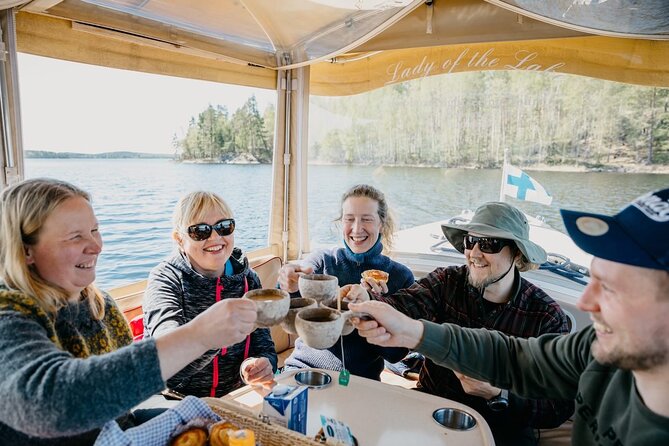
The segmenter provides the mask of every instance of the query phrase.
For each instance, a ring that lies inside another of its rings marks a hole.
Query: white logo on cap
[[[609,229],[609,225],[604,221],[598,218],[585,216],[577,218],[575,222],[578,229],[583,233],[590,236],[599,236],[603,235],[607,233]]]
[[[669,221],[669,202],[664,200],[651,192],[636,199],[632,204],[643,213],[654,221],[663,223]]]

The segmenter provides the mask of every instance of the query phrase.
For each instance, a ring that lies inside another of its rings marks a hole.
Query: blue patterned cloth
[[[94,446],[163,446],[167,444],[172,433],[178,427],[197,417],[201,417],[219,421],[220,417],[211,410],[203,400],[193,396],[188,396],[174,407],[139,426],[123,431],[116,421],[110,421],[104,425],[96,441]]]

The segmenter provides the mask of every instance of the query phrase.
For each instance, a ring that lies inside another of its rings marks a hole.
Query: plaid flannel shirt
[[[526,338],[539,336],[544,333],[569,333],[569,320],[556,302],[540,289],[521,277],[515,269],[514,291],[510,300],[503,304],[495,304],[485,300],[479,290],[468,283],[468,267],[464,265],[437,269],[410,287],[392,295],[375,297],[415,319],[423,319],[438,323],[454,323],[463,327],[497,330],[513,336]],[[546,428],[557,427],[573,414],[573,402],[542,399],[528,399],[509,393],[509,409],[499,412],[489,410],[486,399],[466,394],[453,371],[426,359],[419,376],[419,389],[436,395],[455,400],[474,408],[485,417],[493,431],[500,430],[510,431],[527,427]]]

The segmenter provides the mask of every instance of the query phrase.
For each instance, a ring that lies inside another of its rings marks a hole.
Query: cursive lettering
[[[526,50],[521,50],[515,53],[515,58],[518,62],[514,65],[505,65],[505,68],[512,70],[540,71],[551,72],[553,71],[566,65],[563,62],[557,63],[545,68],[538,64],[529,64],[529,62],[537,58],[539,53],[535,52],[530,52]]]
[[[407,65],[401,60],[388,66],[386,72],[391,78],[384,84],[390,84],[420,77],[425,77],[436,74],[450,73],[460,71],[499,69],[552,72],[556,71],[565,66],[565,62],[560,62],[547,66],[536,62],[540,53],[526,50],[519,50],[513,55],[514,63],[500,66],[501,62],[500,58],[494,55],[495,48],[489,48],[485,51],[473,51],[469,48],[465,48],[454,58],[447,58],[440,63],[430,60],[425,55],[417,65]]]

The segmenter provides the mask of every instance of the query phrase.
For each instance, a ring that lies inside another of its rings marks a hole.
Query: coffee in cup
[[[247,292],[243,297],[255,302],[257,310],[257,317],[256,324],[258,327],[267,328],[277,324],[285,318],[288,312],[290,305],[290,295],[285,291],[277,289],[258,289]]]
[[[290,298],[290,307],[286,316],[282,322],[281,321],[281,326],[287,333],[295,335],[297,333],[295,325],[295,320],[297,313],[301,310],[305,308],[314,308],[318,305],[315,300],[310,298],[298,297],[300,298]]]
[[[295,321],[295,325],[297,333],[306,345],[316,349],[325,349],[333,346],[342,334],[343,325],[349,314],[343,314],[338,311],[328,308],[322,307],[320,308],[309,308],[300,310],[297,314]]]

